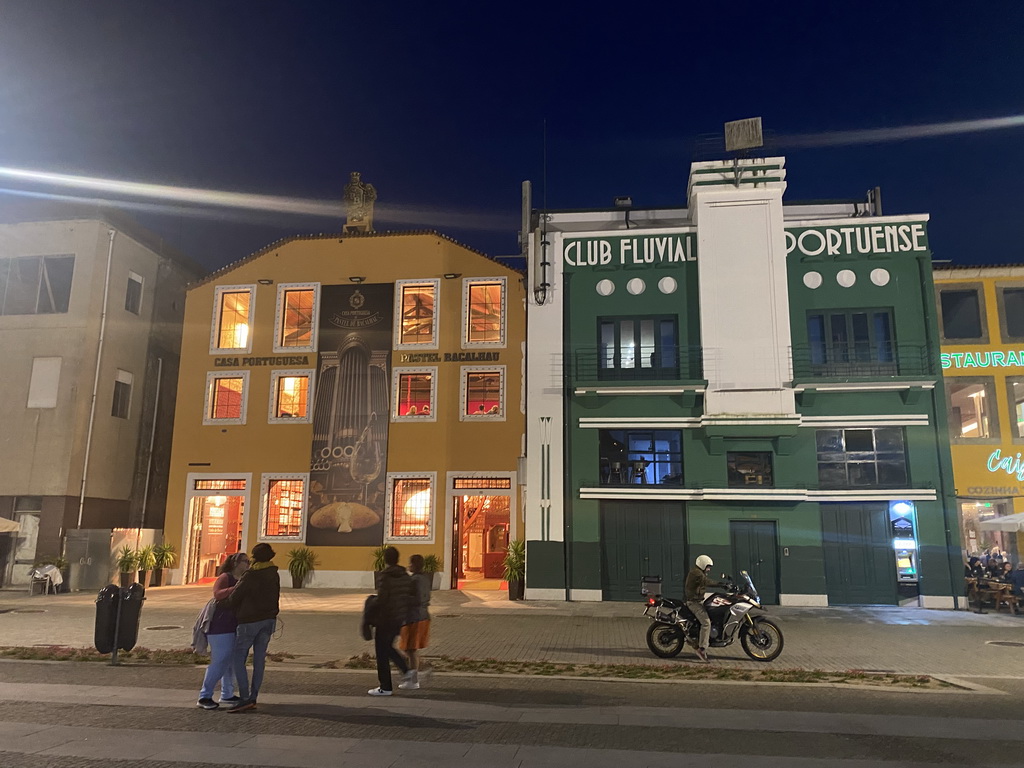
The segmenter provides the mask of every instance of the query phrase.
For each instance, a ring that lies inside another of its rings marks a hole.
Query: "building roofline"
[[[524,273],[503,263],[496,258],[432,229],[398,231],[388,230],[376,232],[328,233],[293,235],[274,241],[248,256],[228,264],[212,272],[201,279],[189,284],[190,289],[209,283],[232,271],[292,242],[316,240],[337,240],[408,236],[427,236],[438,237],[497,264],[515,274],[520,276]]]

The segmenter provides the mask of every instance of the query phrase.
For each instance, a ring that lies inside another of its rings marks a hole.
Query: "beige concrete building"
[[[33,562],[63,553],[65,533],[73,529],[109,529],[132,526],[161,527],[185,285],[202,274],[200,268],[135,226],[98,219],[0,224],[0,390],[5,394],[0,409],[0,516],[18,522],[18,533],[0,536],[0,579],[7,585],[24,584]]]

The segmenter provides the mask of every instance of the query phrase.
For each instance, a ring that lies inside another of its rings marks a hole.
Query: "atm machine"
[[[917,595],[918,575],[918,561],[916,535],[916,510],[913,502],[901,501],[890,502],[889,512],[891,533],[894,550],[898,585],[901,596],[910,597]]]

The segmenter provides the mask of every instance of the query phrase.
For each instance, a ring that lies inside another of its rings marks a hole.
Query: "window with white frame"
[[[113,417],[128,419],[130,414],[130,410],[133,380],[133,375],[129,372],[118,369],[115,376],[111,413]]]
[[[251,352],[252,346],[252,338],[251,329],[254,305],[255,286],[251,285],[218,286],[215,291],[214,310],[211,331],[211,352],[224,351]]]
[[[440,281],[436,279],[400,280],[396,282],[395,309],[396,315],[394,349],[436,349],[438,345],[438,309],[437,302],[440,291]]]
[[[247,395],[249,376],[249,371],[208,372],[203,424],[245,424],[247,407]]]
[[[480,366],[463,366],[461,370],[460,403],[460,421],[478,420],[505,421],[505,366],[484,367]]]
[[[418,541],[429,543],[433,541],[434,491],[436,484],[436,473],[388,473],[388,479],[386,507],[387,512],[386,539],[390,541]]]
[[[268,417],[269,423],[310,423],[312,418],[312,371],[307,369],[298,370],[273,370],[271,376],[271,399]]]
[[[436,414],[435,410],[437,382],[437,367],[416,367],[394,368],[392,373],[393,377],[393,407],[392,420],[397,422],[406,421],[436,421]]]
[[[259,537],[260,541],[304,541],[306,506],[306,488],[308,484],[308,474],[263,474],[262,479],[262,504]]]
[[[463,283],[463,321],[462,344],[463,348],[482,347],[505,347],[506,329],[506,278],[464,278]]]
[[[316,335],[320,287],[318,283],[285,283],[278,285],[274,348],[274,352],[303,351],[316,351]]]
[[[132,271],[129,271],[125,297],[125,309],[133,314],[138,315],[141,313],[141,309],[144,280],[142,276]]]

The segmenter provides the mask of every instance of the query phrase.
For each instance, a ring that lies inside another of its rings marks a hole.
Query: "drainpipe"
[[[146,513],[153,460],[153,454],[161,390],[163,359],[157,357],[156,388],[153,409],[153,421],[149,441],[146,474],[142,503],[142,512],[136,545],[137,549],[141,538],[141,531],[145,526]]]
[[[100,324],[93,388],[91,397],[90,410],[81,482],[77,524],[76,528],[81,529],[83,516],[86,485],[94,426],[102,357],[105,335],[105,328],[107,316],[107,305],[109,293],[112,255],[116,231],[112,228],[108,230],[109,241]]]

